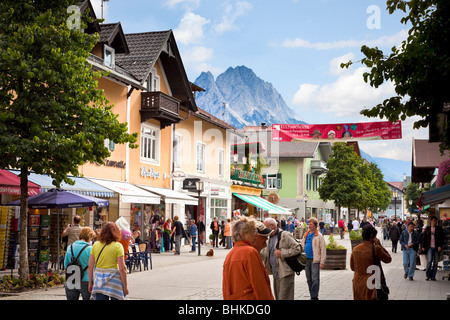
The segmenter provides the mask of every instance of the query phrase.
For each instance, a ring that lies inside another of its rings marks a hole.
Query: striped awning
[[[60,188],[71,192],[89,196],[97,197],[110,198],[114,197],[114,192],[100,185],[90,181],[87,178],[70,176],[68,177],[76,183],[74,185],[70,185],[64,182],[61,183]],[[41,192],[43,193],[55,188],[55,187],[52,183],[53,179],[50,175],[38,174],[31,172],[28,177],[28,180],[41,187]],[[20,175],[20,170],[8,170],[16,175]]]
[[[284,214],[289,215],[293,213],[291,212],[286,209],[276,205],[258,196],[238,193],[233,193],[233,195],[248,203],[252,205],[260,208],[264,210],[268,211],[269,214]]]

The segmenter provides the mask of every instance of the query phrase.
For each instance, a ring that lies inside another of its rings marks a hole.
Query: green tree
[[[67,12],[70,5],[75,5],[79,2],[75,0],[25,0],[21,1],[4,0],[0,1],[0,151],[1,157],[0,168],[20,168],[21,196],[20,230],[25,231],[20,234],[20,277],[27,280],[29,272],[27,253],[27,193],[28,174],[32,170],[39,174],[47,174],[53,177],[55,186],[59,186],[62,181],[73,184],[67,174],[79,175],[78,167],[88,161],[102,163],[111,154],[104,144],[104,140],[108,139],[118,144],[129,143],[132,148],[137,140],[137,134],[127,134],[127,123],[119,123],[102,91],[98,87],[98,80],[103,74],[93,71],[87,59],[93,47],[98,40],[98,34],[92,35],[84,32],[89,19],[86,13],[81,16],[81,29],[69,28],[67,20],[73,12]]]
[[[419,188],[419,184],[415,183],[410,183],[406,188],[405,194],[406,198],[406,202],[407,204],[409,209],[416,210],[417,208],[417,203],[423,191]],[[410,200],[412,200],[412,205],[408,205]]]
[[[414,128],[431,126],[430,136],[435,133],[437,124],[443,128],[441,150],[450,149],[450,129],[448,125],[448,104],[450,100],[450,91],[448,87],[450,80],[450,0],[389,0],[385,3],[390,14],[399,10],[408,14],[401,19],[402,23],[411,25],[407,38],[400,47],[392,47],[390,55],[385,55],[381,49],[362,46],[361,51],[365,56],[360,62],[371,70],[364,74],[364,80],[376,88],[385,82],[392,82],[395,87],[396,95],[371,108],[366,108],[360,113],[369,117],[375,117],[386,118],[390,121],[404,120],[408,117],[418,115],[421,119],[414,123]],[[343,63],[340,67],[347,67],[353,63]]]
[[[364,187],[359,168],[362,164],[362,160],[353,150],[353,146],[348,146],[344,143],[335,143],[332,148],[332,153],[327,163],[327,169],[328,171],[318,190],[321,199],[325,201],[333,200],[339,208],[344,207],[351,208],[360,202],[364,191]]]

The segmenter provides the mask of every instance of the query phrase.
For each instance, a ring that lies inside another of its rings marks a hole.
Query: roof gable
[[[99,42],[107,45],[115,49],[116,54],[121,54],[119,53],[128,54],[129,50],[120,22],[117,23],[100,24],[100,33],[99,31],[100,37]]]
[[[143,84],[147,79],[156,62],[160,59],[173,96],[179,100],[183,106],[193,111],[197,110],[190,83],[187,77],[175,40],[172,30],[164,31],[127,34],[125,36],[129,49],[129,54],[116,54],[116,61],[117,64],[131,73]]]

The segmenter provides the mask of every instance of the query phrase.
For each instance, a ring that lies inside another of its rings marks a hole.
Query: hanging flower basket
[[[438,173],[436,183],[436,187],[441,187],[450,183],[450,159],[444,161],[439,165],[438,169]]]

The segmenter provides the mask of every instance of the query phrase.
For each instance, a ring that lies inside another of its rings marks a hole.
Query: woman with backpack
[[[83,300],[89,300],[91,295],[88,289],[89,280],[87,271],[89,259],[92,248],[90,244],[92,240],[96,235],[94,231],[89,226],[81,229],[79,236],[79,240],[77,240],[67,248],[64,263],[64,267],[66,271],[66,280],[65,291],[67,300],[79,300],[80,293]]]
[[[118,227],[114,222],[109,222],[103,225],[99,238],[92,247],[89,263],[88,271],[89,275],[89,290],[94,296],[95,300],[123,300],[128,293],[127,282],[127,269],[124,257],[124,248],[120,242],[121,238],[121,232]]]

